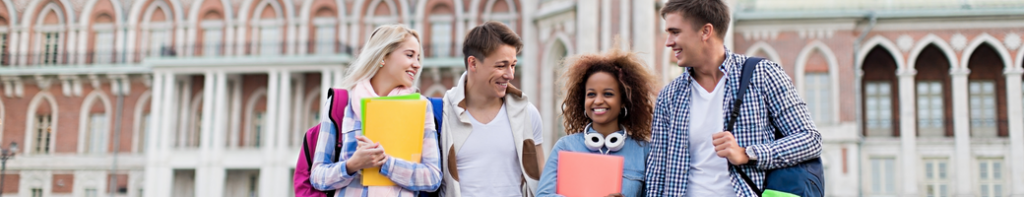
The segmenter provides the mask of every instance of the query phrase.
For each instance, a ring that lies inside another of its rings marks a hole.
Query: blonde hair
[[[359,55],[349,67],[346,76],[342,82],[340,88],[348,89],[352,89],[359,81],[368,80],[373,77],[380,68],[380,62],[397,49],[402,42],[404,42],[407,36],[413,36],[418,42],[420,39],[418,33],[414,30],[408,28],[403,25],[394,24],[392,25],[383,25],[375,29],[366,43],[360,51]],[[419,57],[421,60],[423,55],[422,45],[419,46]]]

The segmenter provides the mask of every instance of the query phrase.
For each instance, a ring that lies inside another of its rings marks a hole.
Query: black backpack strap
[[[736,97],[734,99],[733,107],[730,114],[730,118],[727,124],[727,131],[733,132],[740,112],[740,108],[743,102],[743,98],[750,84],[752,76],[757,64],[763,60],[763,58],[755,57],[750,57],[744,62],[739,87]],[[762,192],[748,175],[738,166],[730,165],[732,167],[737,171],[739,175],[754,192],[757,196],[761,196]]]
[[[328,99],[331,104],[328,107],[328,112],[326,118],[330,119],[333,123],[336,133],[336,143],[334,149],[334,153],[335,155],[333,159],[333,163],[337,163],[341,156],[340,152],[343,141],[341,135],[342,135],[341,130],[341,121],[337,121],[331,116],[333,109],[334,111],[333,99],[336,99],[333,89],[329,88],[328,90]],[[328,191],[324,191],[327,197],[334,197],[337,191],[338,190],[332,190]],[[345,110],[344,108],[339,110]],[[347,173],[346,171],[342,173]]]
[[[307,162],[308,168],[306,168],[312,170],[312,159],[310,156],[310,151],[307,144],[307,140],[304,136],[303,139],[303,152],[305,156]]]

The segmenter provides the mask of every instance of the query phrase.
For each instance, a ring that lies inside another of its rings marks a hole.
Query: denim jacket
[[[624,156],[624,166],[622,184],[622,194],[627,197],[644,196],[644,186],[645,164],[646,159],[650,150],[650,146],[647,142],[639,141],[633,138],[627,137],[623,148],[619,151],[607,153],[609,155]],[[560,138],[553,147],[551,152],[545,164],[541,178],[539,181],[539,187],[537,193],[537,197],[550,196],[562,196],[555,193],[556,192],[559,151],[583,152],[601,154],[600,152],[589,150],[584,143],[584,137],[585,133],[577,133]],[[587,132],[597,132],[588,126]],[[601,150],[606,151],[606,147]]]

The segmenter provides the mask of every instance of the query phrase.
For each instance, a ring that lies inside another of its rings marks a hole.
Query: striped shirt
[[[361,135],[361,122],[354,114],[351,103],[346,108],[341,128],[343,137],[340,158],[337,163],[333,162],[334,157],[340,155],[334,153],[335,141],[338,133],[333,122],[328,118],[322,119],[311,171],[310,180],[312,186],[319,190],[338,190],[334,196],[415,196],[417,191],[435,191],[441,184],[440,154],[438,148],[438,139],[433,119],[432,106],[427,105],[423,142],[423,149],[421,161],[417,163],[391,157],[382,165],[380,173],[398,185],[396,186],[375,186],[369,187],[361,185],[361,171],[351,175],[347,173],[346,162],[355,153],[357,145],[356,135]],[[324,107],[329,108],[331,102],[327,102]],[[330,117],[326,113],[319,117]],[[369,194],[378,191],[384,192],[375,194]],[[332,101],[329,97],[326,101]]]

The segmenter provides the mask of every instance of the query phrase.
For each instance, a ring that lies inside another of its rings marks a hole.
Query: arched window
[[[143,20],[143,42],[145,51],[145,57],[157,57],[166,55],[168,56],[173,55],[172,48],[173,35],[172,31],[173,25],[173,11],[168,3],[163,0],[157,0],[152,2],[146,10]]]
[[[315,27],[314,35],[315,39],[314,44],[315,42],[314,54],[328,55],[338,53],[337,30],[337,24],[336,13],[334,10],[327,7],[323,7],[317,10],[312,21]]]
[[[260,88],[251,93],[246,102],[246,110],[244,115],[246,116],[246,128],[243,133],[243,139],[240,145],[244,147],[259,148],[263,143],[266,132],[269,128],[267,123],[270,118],[267,113],[267,91],[265,87],[260,87]]]
[[[433,57],[448,57],[452,56],[454,24],[455,20],[452,9],[448,6],[444,4],[439,4],[432,8],[428,17],[428,23],[430,24],[429,35],[430,33],[429,42],[429,47],[429,54]]]
[[[517,31],[517,17],[518,19],[515,1],[511,0],[488,0],[485,6],[489,6],[484,10],[485,13],[484,18],[485,22],[488,21],[497,21],[505,24],[510,27],[513,31]]]
[[[135,153],[145,153],[149,142],[148,136],[152,134],[151,122],[152,120],[150,112],[151,106],[151,100],[152,92],[147,91],[141,94],[135,105],[134,116],[133,143],[133,149]]]
[[[109,99],[102,94],[101,90],[96,90],[86,97],[80,113],[82,118],[80,128],[80,152],[91,154],[102,154],[107,153],[111,136],[110,127],[112,118],[109,115],[110,104]]]
[[[914,68],[917,72],[915,77],[916,85],[915,89],[917,109],[917,129],[919,136],[941,137],[942,136],[952,136],[951,118],[952,114],[951,106],[950,75],[950,63],[942,50],[934,45],[930,44],[921,51],[915,62]]]
[[[66,39],[64,35],[66,21],[63,8],[50,1],[42,10],[37,17],[36,23],[38,26],[34,28],[36,41],[35,46],[36,51],[35,60],[36,64],[47,65],[52,65],[61,63],[67,59],[62,57],[58,54],[65,49],[62,44]]]
[[[971,55],[967,66],[971,71],[968,77],[969,85],[968,84],[970,127],[972,137],[987,137],[1006,136],[1006,124],[1005,107],[998,106],[1005,106],[1005,80],[1002,73],[1004,63],[1002,59],[993,47],[986,43],[979,46],[975,49]]]
[[[367,40],[371,35],[375,28],[382,25],[399,23],[399,14],[396,3],[391,0],[375,0],[367,6],[364,22],[364,32],[363,41]]]
[[[93,63],[100,64],[109,64],[114,62],[116,54],[114,50],[114,35],[115,28],[113,23],[114,19],[109,14],[103,13],[95,18],[93,25],[94,36],[93,44],[94,44],[92,53]]]
[[[862,87],[864,118],[864,128],[865,136],[874,137],[882,137],[897,136],[898,130],[897,126],[899,119],[897,115],[898,104],[898,92],[896,86],[896,63],[892,55],[884,48],[880,46],[876,46],[867,55],[863,63],[862,69],[864,74],[862,81]]]
[[[834,63],[831,51],[828,47],[820,42],[815,41],[802,51],[797,64],[798,67],[802,66],[802,77],[801,92],[814,122],[819,125],[830,125],[834,123],[834,119],[835,109],[833,105],[833,89],[832,76],[830,70]]]
[[[26,118],[28,126],[26,132],[26,153],[33,154],[49,154],[53,152],[53,146],[55,146],[55,135],[57,131],[57,119],[58,107],[52,95],[48,93],[39,93],[30,101],[29,108],[29,113]]]
[[[208,11],[203,15],[203,19],[200,25],[202,26],[202,55],[205,57],[211,57],[223,55],[224,51],[224,23],[222,14],[217,11]],[[219,1],[215,2],[219,4]]]
[[[282,27],[284,27],[284,13],[279,1],[274,0],[262,0],[254,9],[252,19],[255,32],[253,38],[258,38],[252,41],[258,43],[258,48],[254,49],[258,55],[265,56],[275,56],[280,55],[284,52],[284,48]]]

